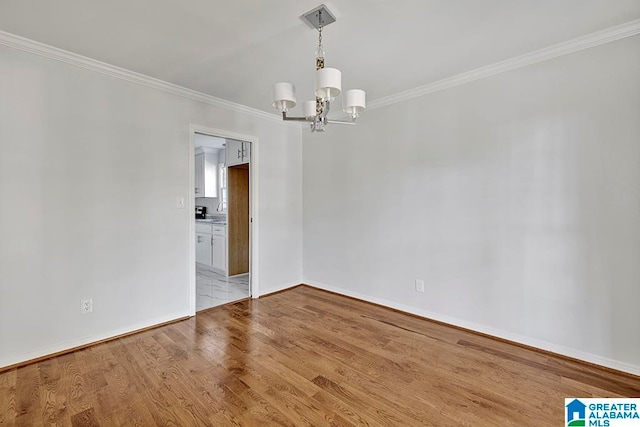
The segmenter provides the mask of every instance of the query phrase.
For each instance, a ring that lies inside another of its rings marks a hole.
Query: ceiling
[[[55,0],[0,0],[0,30],[8,32],[243,105],[278,114],[271,106],[271,86],[278,81],[290,81],[296,85],[299,103],[312,97],[314,59],[318,33],[299,18],[301,14],[318,6],[322,0],[207,0]],[[640,18],[640,0],[334,0],[324,2],[337,17],[337,22],[327,26],[323,33],[327,66],[342,70],[343,89],[358,88],[366,90],[368,102],[591,33]]]

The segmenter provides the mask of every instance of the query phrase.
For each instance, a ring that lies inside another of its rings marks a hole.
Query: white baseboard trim
[[[441,322],[528,346],[609,368],[640,376],[640,366],[633,365],[628,363],[615,360],[548,342],[535,339],[479,324],[432,312],[419,309],[395,302],[362,294],[344,289],[312,281],[304,280],[303,284],[320,289],[387,307],[421,317]]]
[[[291,282],[280,285],[266,289],[260,288],[259,294],[252,297],[257,298],[264,296],[267,296],[274,293],[279,292],[298,286],[302,284],[302,282],[298,281],[294,282]]]
[[[189,316],[188,311],[183,313],[168,315],[127,326],[128,327],[74,339],[57,344],[48,346],[26,353],[3,357],[0,360],[0,369],[17,364],[23,363],[52,355],[76,348],[90,345],[105,340],[156,326]]]

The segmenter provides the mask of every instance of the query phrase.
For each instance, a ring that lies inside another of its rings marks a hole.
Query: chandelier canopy
[[[327,123],[354,124],[361,111],[365,109],[365,91],[358,89],[344,90],[342,98],[343,111],[349,115],[350,120],[329,119],[328,115],[332,103],[341,92],[341,72],[334,68],[325,68],[325,54],[322,42],[322,32],[324,27],[337,19],[323,4],[301,16],[318,31],[318,45],[316,53],[315,100],[306,101],[302,104],[303,116],[299,117],[293,117],[287,116],[288,110],[296,105],[295,87],[292,83],[282,82],[276,83],[273,88],[273,107],[281,111],[283,120],[301,121],[310,122],[311,131],[323,132]]]

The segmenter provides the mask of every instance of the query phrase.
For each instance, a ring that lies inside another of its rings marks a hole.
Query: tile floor
[[[248,297],[250,296],[249,283],[249,274],[239,275],[227,278],[223,275],[205,268],[197,265],[196,268],[196,311],[200,311],[209,308]]]

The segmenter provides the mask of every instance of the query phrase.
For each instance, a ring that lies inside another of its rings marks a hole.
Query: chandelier
[[[335,16],[323,4],[301,16],[312,26],[318,30],[318,46],[316,52],[315,100],[307,101],[302,104],[303,116],[299,117],[293,117],[287,116],[288,110],[296,105],[295,87],[292,83],[282,82],[276,83],[273,88],[273,107],[281,111],[283,120],[288,121],[304,121],[310,123],[311,131],[323,132],[328,123],[354,124],[360,112],[365,109],[365,91],[358,89],[344,91],[342,99],[343,111],[348,114],[350,120],[329,119],[328,114],[335,99],[341,92],[341,72],[334,68],[325,68],[325,54],[322,42],[322,33],[324,26],[336,21]]]

